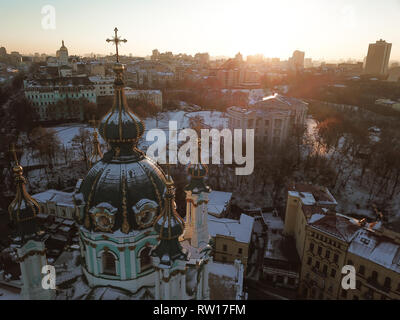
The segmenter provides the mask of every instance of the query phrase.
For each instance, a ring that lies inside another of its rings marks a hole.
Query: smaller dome
[[[145,130],[144,124],[139,117],[134,114],[129,108],[127,102],[123,88],[124,85],[122,77],[125,67],[121,63],[116,63],[113,69],[116,75],[116,78],[114,82],[114,87],[115,91],[113,107],[103,118],[99,126],[99,132],[105,141],[106,141],[112,145],[124,144],[126,143],[136,145],[138,141],[143,134]]]
[[[178,238],[183,233],[184,227],[184,220],[179,215],[176,210],[175,200],[175,192],[173,183],[170,178],[167,182],[167,191],[165,197],[165,205],[163,211],[154,224],[154,229],[159,235],[160,241],[156,248],[152,251],[151,256],[160,258],[160,264],[167,266],[171,266],[174,260],[186,260],[187,256],[183,253],[181,245]]]
[[[208,171],[208,167],[207,166],[200,163],[196,164],[193,165],[191,163],[188,168],[188,172],[191,177],[196,178],[203,178],[207,175]]]
[[[173,184],[170,179],[167,183],[167,191],[165,195],[165,205],[163,211],[156,221],[154,225],[155,230],[159,233],[160,239],[169,240],[179,237],[183,232],[184,228],[184,222],[176,210],[176,205],[174,199],[175,193]]]
[[[13,226],[16,230],[16,236],[20,237],[21,241],[30,237],[34,236],[38,230],[38,226],[35,220],[37,215],[40,211],[40,208],[37,202],[30,196],[26,190],[26,180],[23,174],[23,168],[18,164],[13,167],[13,171],[15,179],[16,187],[16,195],[14,199],[11,203],[8,208],[10,219]]]

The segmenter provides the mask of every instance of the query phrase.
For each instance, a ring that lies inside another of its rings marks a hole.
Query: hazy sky
[[[105,39],[113,35],[115,25],[119,28],[121,36],[128,39],[128,43],[122,46],[120,50],[121,54],[150,55],[152,49],[157,48],[163,52],[185,53],[208,52],[213,56],[223,55],[232,56],[239,51],[245,55],[261,53],[268,57],[279,57],[286,60],[297,49],[305,51],[306,57],[330,59],[352,58],[361,59],[367,54],[368,44],[382,38],[393,44],[391,58],[400,60],[400,0],[238,0],[72,0],[11,0],[0,0],[0,46],[5,46],[8,51],[18,51],[22,53],[32,53],[36,52],[54,54],[64,40],[70,54],[100,53],[105,54],[113,51],[111,44],[106,44]],[[56,30],[43,30],[41,8],[49,4],[54,6],[56,11]]]

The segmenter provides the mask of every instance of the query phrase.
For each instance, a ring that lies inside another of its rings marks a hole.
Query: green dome
[[[96,230],[96,224],[93,218],[97,207],[101,211],[106,211],[109,215],[113,214],[113,222],[110,226],[109,232],[113,232],[120,229],[124,232],[127,233],[133,230],[145,229],[151,226],[162,211],[164,206],[162,199],[166,189],[165,184],[165,176],[161,168],[153,161],[141,154],[135,154],[130,157],[115,157],[107,161],[107,153],[101,161],[97,162],[91,169],[84,180],[81,184],[79,192],[82,193],[85,206],[85,227],[91,230]],[[123,226],[127,222],[129,227],[125,230]]]
[[[123,143],[132,143],[136,145],[139,139],[143,134],[145,129],[144,124],[139,117],[134,114],[129,108],[126,99],[123,87],[122,74],[124,70],[124,66],[117,62],[114,67],[114,71],[116,74],[116,78],[114,84],[115,94],[112,108],[103,118],[99,126],[99,131],[104,140],[111,144],[111,145]]]
[[[175,199],[175,189],[172,180],[167,180],[167,189],[165,197],[165,206],[161,215],[157,219],[154,225],[155,230],[159,235],[160,242],[150,255],[160,258],[160,263],[169,266],[177,259],[182,260],[186,260],[186,254],[184,254],[178,238],[184,232],[184,220],[179,215],[176,210]]]
[[[21,242],[23,242],[28,239],[35,236],[37,231],[39,231],[37,220],[37,214],[40,212],[40,208],[37,202],[30,196],[26,190],[26,180],[23,174],[23,168],[17,162],[17,165],[13,167],[13,171],[16,185],[16,195],[14,199],[10,204],[8,208],[10,220],[12,227],[12,232],[15,236],[19,237]]]
[[[193,192],[193,193],[210,192],[210,189],[206,184],[204,180],[205,176],[207,176],[208,172],[208,168],[205,164],[197,163],[199,164],[189,165],[188,170],[188,172],[190,176],[190,180],[189,184],[185,186],[185,190],[189,190]]]
[[[80,200],[84,206],[83,219],[80,223],[90,230],[110,233],[120,230],[124,233],[128,233],[133,230],[145,229],[151,227],[164,208],[163,197],[166,190],[166,178],[162,169],[142,152],[136,148],[139,139],[144,131],[144,125],[140,119],[129,110],[124,92],[123,74],[124,66],[117,62],[113,68],[116,75],[114,86],[115,92],[113,108],[103,118],[99,127],[99,131],[104,140],[108,142],[111,148],[90,170],[80,186],[79,193],[75,198]]]

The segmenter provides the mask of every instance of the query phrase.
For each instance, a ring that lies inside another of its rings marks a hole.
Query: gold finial
[[[98,121],[96,120],[94,115],[93,115],[91,120],[88,121],[92,128],[95,129],[97,128],[97,125]]]
[[[117,35],[118,30],[116,27],[114,30],[115,34],[114,38],[110,39],[106,39],[107,42],[113,42],[115,44],[116,48],[116,53],[117,63],[119,63],[119,58],[118,47],[121,42],[125,43],[128,41],[125,39],[120,39],[120,37],[118,37],[118,33]]]
[[[93,114],[92,120],[88,120],[91,125],[93,129],[93,142],[92,140],[93,145],[92,154],[88,162],[89,168],[90,168],[103,157],[103,155],[101,151],[100,144],[98,138],[98,133],[96,130],[97,126],[97,122],[94,115]]]
[[[174,184],[172,178],[170,174],[170,164],[171,163],[167,162],[167,178],[166,185],[168,186],[172,186]]]

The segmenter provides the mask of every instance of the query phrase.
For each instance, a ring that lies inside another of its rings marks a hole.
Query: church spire
[[[125,66],[119,62],[119,58],[118,47],[121,42],[126,43],[126,39],[121,40],[117,33],[118,29],[115,27],[115,37],[105,41],[115,43],[116,49],[116,57],[117,61],[114,65],[113,70],[115,74],[114,89],[114,100],[112,108],[103,118],[99,126],[99,132],[103,139],[110,144],[114,152],[115,157],[131,156],[136,148],[138,141],[143,134],[145,129],[144,124],[139,117],[134,114],[129,108],[127,102],[124,90],[124,84],[123,75],[125,68]]]
[[[93,116],[93,119],[89,121],[92,125],[93,131],[93,136],[92,145],[93,143],[92,150],[92,155],[90,156],[89,163],[89,168],[90,168],[96,163],[101,160],[103,156],[102,152],[100,148],[100,143],[98,139],[98,133],[96,129],[96,121]]]
[[[9,150],[13,157],[15,164],[13,168],[13,172],[16,186],[16,194],[14,199],[8,207],[9,215],[11,223],[16,227],[16,235],[20,240],[23,243],[30,238],[35,237],[36,232],[39,230],[36,222],[36,215],[40,212],[40,208],[38,204],[28,193],[25,186],[27,181],[23,175],[23,167],[19,164],[16,153],[15,145],[12,144]]]
[[[184,232],[184,221],[176,211],[175,196],[175,189],[174,184],[168,171],[166,186],[167,186],[164,204],[164,210],[157,219],[154,225],[155,230],[159,235],[160,241],[157,247],[152,252],[152,256],[160,257],[160,264],[168,266],[171,266],[174,260],[185,260],[186,256],[183,252],[178,238]]]
[[[188,169],[188,173],[190,176],[190,182],[185,188],[186,191],[191,191],[194,193],[206,192],[210,192],[210,188],[206,185],[204,179],[208,173],[208,166],[202,163],[201,158],[202,151],[201,146],[201,140],[199,137],[198,142],[198,150],[199,150],[197,163],[193,164],[189,164]],[[198,135],[201,136],[201,126],[200,121],[198,121],[194,128]]]

